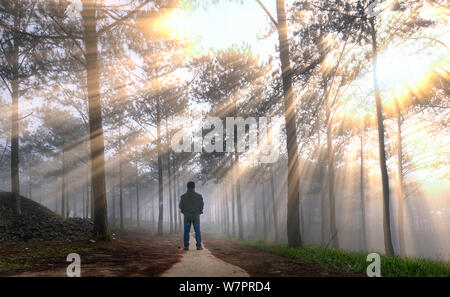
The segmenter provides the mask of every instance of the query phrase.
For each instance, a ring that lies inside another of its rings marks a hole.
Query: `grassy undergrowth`
[[[291,248],[284,244],[265,243],[258,241],[243,241],[230,239],[235,243],[256,248],[265,251],[291,258],[301,262],[310,263],[316,263],[324,267],[337,269],[345,271],[359,272],[366,275],[367,266],[371,263],[366,261],[368,254],[334,249],[330,248],[314,247]],[[395,277],[406,276],[413,277],[436,276],[443,277],[445,276],[450,277],[450,262],[440,261],[418,258],[395,257],[380,255],[381,261],[381,276],[388,276]]]
[[[29,268],[33,266],[59,262],[65,263],[67,255],[71,253],[87,253],[94,250],[91,248],[86,248],[66,246],[61,246],[57,245],[53,246],[39,246],[39,243],[33,243],[31,248],[23,248],[15,246],[15,248],[8,249],[8,251],[0,254],[0,272],[4,270]]]

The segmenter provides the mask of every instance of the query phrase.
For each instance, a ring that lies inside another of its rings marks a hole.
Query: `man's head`
[[[187,189],[192,190],[196,189],[195,188],[195,183],[193,181],[189,181],[187,184]]]

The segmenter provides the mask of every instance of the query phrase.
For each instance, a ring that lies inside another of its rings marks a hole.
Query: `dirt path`
[[[0,276],[65,277],[67,268],[70,263],[66,262],[66,258],[69,253],[78,253],[81,258],[81,276],[115,277],[120,276],[143,276],[215,277],[229,277],[248,276],[259,277],[282,276],[363,276],[363,275],[324,268],[316,264],[306,263],[301,263],[295,260],[234,243],[230,241],[206,237],[204,241],[204,250],[196,251],[194,238],[190,239],[191,246],[189,251],[183,251],[181,234],[160,237],[149,233],[132,231],[117,235],[117,239],[107,242],[91,242],[84,240],[69,242],[65,241],[57,242],[53,241],[21,243],[0,243]]]
[[[248,277],[249,275],[244,269],[226,262],[214,256],[208,248],[204,247],[204,250],[196,250],[195,240],[191,233],[189,252],[187,250],[183,255],[180,262],[177,263],[160,276],[167,277]]]

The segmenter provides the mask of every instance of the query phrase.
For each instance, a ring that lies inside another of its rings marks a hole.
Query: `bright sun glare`
[[[394,110],[394,98],[398,101],[403,108],[408,105],[409,98],[414,94],[418,94],[430,87],[430,83],[434,76],[438,75],[446,77],[448,75],[450,56],[447,50],[444,54],[438,47],[434,54],[418,52],[412,53],[394,48],[386,51],[379,57],[378,77],[382,92],[384,92],[383,101],[386,109]]]
[[[413,40],[387,49],[379,53],[377,75],[383,103],[383,108],[386,113],[386,119],[390,118],[396,121],[396,101],[402,111],[411,105],[415,94],[419,97],[428,92],[438,78],[449,79],[450,67],[450,54],[445,45],[436,43],[430,40]],[[413,165],[416,169],[416,177],[426,193],[436,196],[442,195],[448,188],[449,183],[445,176],[449,169],[444,157],[448,155],[447,145],[450,139],[445,130],[437,132],[431,130],[423,119],[410,116],[403,124],[403,141],[406,148],[404,152],[411,160]],[[375,106],[373,94],[373,85],[372,70],[368,69],[346,92],[344,105],[337,115],[348,119],[356,124],[360,124],[367,117],[373,122],[375,118]],[[378,145],[370,147],[374,152],[378,150]],[[441,36],[444,41],[448,40],[448,35]],[[396,127],[386,126],[388,132]],[[373,172],[378,172],[377,163]]]
[[[173,9],[161,15],[158,19],[153,25],[154,28],[161,32],[165,35],[179,40],[183,40],[192,37],[193,33],[190,29],[191,25],[190,26],[191,21],[188,14],[186,10],[180,9]]]

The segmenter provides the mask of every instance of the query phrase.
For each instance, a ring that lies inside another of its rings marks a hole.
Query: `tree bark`
[[[82,196],[82,217],[83,219],[87,218],[85,217],[86,211],[86,207],[85,194],[85,190],[84,192],[85,187],[83,185],[82,193],[83,191]]]
[[[169,197],[169,232],[172,233],[174,232],[173,220],[173,208],[172,201],[173,197],[172,192],[172,181],[171,170],[170,151],[169,134],[167,120],[166,121],[165,126],[167,141],[167,154],[166,152],[167,158],[167,169],[168,177]]]
[[[66,195],[65,193],[66,201],[66,216],[64,217],[69,218],[70,214],[70,206],[69,191],[66,186]]]
[[[153,196],[151,199],[151,216],[152,214],[151,218],[152,222],[151,223],[151,229],[154,230],[155,224],[155,213],[154,209],[155,207],[154,205],[155,199]]]
[[[133,200],[130,194],[128,195],[129,207],[128,206],[129,214],[129,218],[130,224],[132,224],[133,218],[133,204],[132,206]]]
[[[158,158],[157,163],[158,161],[158,188],[159,206],[158,229],[158,235],[161,236],[163,235],[163,217],[164,215],[163,210],[164,212],[163,203],[163,168],[162,161],[161,138],[161,119],[159,107],[159,103],[158,102],[157,113],[157,142]]]
[[[236,208],[235,203],[235,199],[234,182],[234,174],[233,176],[230,187],[232,194],[232,236],[235,237],[236,237],[236,231],[235,220],[236,222],[235,214],[235,210]]]
[[[265,241],[267,238],[267,222],[266,209],[265,196],[264,184],[266,183],[263,183],[262,186],[262,198],[263,216],[263,231],[264,229],[263,240]]]
[[[399,243],[399,247],[400,255],[404,256],[406,253],[406,249],[404,231],[404,200],[403,177],[403,163],[402,140],[402,128],[401,130],[402,122],[401,110],[397,100],[395,100],[396,107],[397,113],[397,150],[398,170],[397,175],[398,173],[398,197],[399,201],[398,208],[398,225]]]
[[[225,204],[226,214],[225,212],[226,218],[226,232],[227,236],[230,236],[230,217],[229,202],[229,198],[228,193],[226,189],[226,184],[222,184],[222,188],[225,198]]]
[[[390,222],[390,197],[389,180],[386,162],[384,133],[383,112],[380,92],[378,84],[377,73],[377,51],[376,32],[374,18],[370,18],[373,56],[373,78],[375,94],[377,120],[379,144],[379,149],[380,167],[382,180],[383,196],[383,227],[384,233],[385,253],[388,255],[393,255],[394,251],[392,241]]]
[[[360,192],[361,206],[361,210],[362,242],[362,247],[363,251],[367,251],[367,245],[366,226],[366,222],[365,201],[365,193],[364,189],[365,185],[364,178],[364,146],[363,148],[364,143],[363,139],[364,135],[364,126],[361,133],[360,144]]]
[[[274,167],[270,166],[270,178],[271,188],[272,206],[273,210],[274,230],[275,239],[276,243],[279,239],[278,230],[278,218],[276,205],[275,192],[274,179],[273,172],[273,168]]]
[[[254,234],[256,237],[257,233],[258,226],[257,219],[257,195],[256,190],[252,192],[255,194],[253,194],[254,210],[254,214],[253,212],[254,218]],[[257,186],[257,183],[255,183],[255,190]]]
[[[321,174],[320,198],[321,218],[321,245],[324,246],[326,245],[326,225],[327,227],[326,220],[327,216],[326,209],[326,203],[325,199],[327,198],[325,191],[327,187],[327,184],[324,176]],[[320,131],[321,123],[320,119],[318,119],[318,165],[322,173],[322,167],[325,166],[322,152],[321,141],[321,135]],[[327,90],[327,81],[325,80],[324,90],[326,94],[325,97],[325,101],[326,103],[329,93],[325,90]]]
[[[66,195],[65,176],[65,152],[63,148],[61,157],[62,165],[62,175],[61,194],[61,216],[64,217],[65,217],[66,213],[65,211],[66,207],[66,199],[65,195]]]
[[[328,96],[326,102],[327,136],[327,156],[328,188],[329,200],[330,222],[330,231],[331,241],[334,248],[339,248],[339,244],[338,233],[336,226],[336,219],[335,198],[334,183],[335,183],[334,160],[334,152],[332,140],[332,128],[331,107],[331,103]]]
[[[34,200],[32,198],[32,188],[31,175],[28,175],[28,196],[30,200]]]
[[[237,173],[237,179],[235,175],[236,182],[235,180],[236,186],[236,199],[238,226],[238,237],[239,241],[244,239],[243,226],[242,201],[241,203],[240,179],[240,173],[239,158],[239,154],[236,147],[236,141],[235,143],[235,158],[236,160],[235,165],[235,169]]]
[[[89,182],[89,165],[87,165],[86,168],[86,210],[85,217],[88,218],[89,218],[90,204],[90,199]]]
[[[326,202],[325,200],[327,196],[325,192],[325,187],[323,186],[322,185],[320,194],[321,198],[321,239],[322,245],[325,245],[326,243],[326,228],[327,224],[326,220],[327,216],[326,209]]]
[[[73,216],[76,217],[77,217],[77,206],[78,208],[77,201],[77,197],[79,197],[75,194],[72,199],[73,201],[73,208],[74,212]]]
[[[140,206],[139,189],[139,173],[138,162],[136,159],[136,165],[135,163],[136,169],[136,182],[135,180],[136,186],[136,210],[137,224],[137,228],[140,228]]]
[[[173,184],[172,182],[173,190],[173,203],[174,207],[173,210],[174,220],[175,232],[178,232],[179,228],[178,221],[178,204],[177,202],[179,198],[177,186],[178,181],[177,180],[178,172],[177,174],[176,156],[173,156],[172,166],[173,170]]]
[[[11,191],[15,202],[14,207],[14,213],[17,215],[21,215],[20,187],[19,166],[19,57],[18,48],[16,45],[19,43],[17,35],[14,39],[14,47],[12,55],[13,75],[13,79],[11,83],[12,91],[11,98],[12,96],[11,115]]]
[[[90,141],[91,169],[91,181],[94,205],[94,233],[98,235],[101,239],[106,239],[108,230],[107,221],[107,210],[105,178],[104,140],[102,122],[100,90],[100,72],[98,60],[98,40],[96,28],[97,26],[97,21],[96,17],[97,7],[96,1],[90,0],[84,1],[82,15],[84,31],[84,40],[86,51],[87,86],[88,98],[89,119]]]
[[[279,43],[279,50],[281,63],[284,99],[284,114],[286,126],[287,136],[288,168],[288,188],[287,211],[287,224],[288,246],[295,247],[301,245],[301,236],[299,223],[299,182],[298,153],[298,148],[296,128],[296,123],[295,106],[293,100],[292,73],[290,65],[289,50],[289,46],[287,36],[287,30],[285,4],[284,0],[276,0],[278,25],[277,27]]]
[[[113,184],[112,189],[112,223],[115,228],[116,225],[116,203],[115,188]]]
[[[183,221],[181,217],[181,211],[180,211],[177,206],[178,219],[179,225],[179,230],[182,231],[183,229]],[[179,200],[178,201],[181,199],[181,194],[179,182],[178,177],[176,181],[177,191],[177,196]],[[177,204],[178,206],[178,203]]]
[[[123,177],[122,158],[123,158],[122,153],[122,142],[121,125],[121,121],[120,119],[118,128],[119,132],[119,207],[120,225],[120,229],[123,230],[124,228],[124,218],[123,199]]]
[[[93,188],[91,184],[90,189],[90,212],[91,218],[94,222],[95,213],[94,210],[95,206],[94,208]]]

